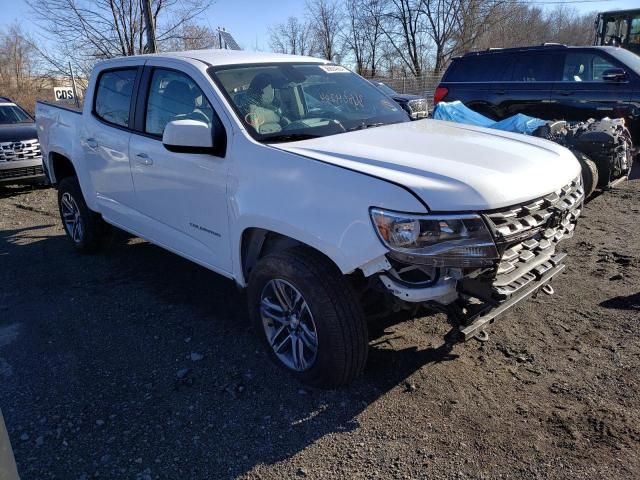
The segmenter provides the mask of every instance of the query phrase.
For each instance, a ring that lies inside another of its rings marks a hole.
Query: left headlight
[[[471,214],[447,215],[425,215],[407,214],[372,208],[370,212],[373,223],[383,243],[403,261],[439,266],[455,266],[466,267],[492,265],[499,257],[494,241],[485,223],[479,215]]]

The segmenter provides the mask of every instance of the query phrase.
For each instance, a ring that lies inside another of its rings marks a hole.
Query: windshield
[[[31,117],[19,107],[17,105],[7,104],[0,104],[0,124],[11,124],[28,123],[32,123],[33,121]]]
[[[640,56],[628,50],[620,48],[616,48],[607,50],[610,54],[623,63],[629,68],[633,70],[636,74],[640,75]]]
[[[375,85],[384,93],[390,96],[398,95],[395,91],[385,84],[381,82],[374,82]]]
[[[408,117],[398,105],[367,81],[344,68],[336,65],[303,63],[299,64],[288,63],[213,67],[208,72],[224,92],[241,120],[255,139],[266,142],[291,141],[337,134],[352,130],[408,121]]]

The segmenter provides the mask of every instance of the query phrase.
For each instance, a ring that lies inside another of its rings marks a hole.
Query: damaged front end
[[[557,191],[524,204],[474,215],[424,216],[405,220],[399,214],[394,217],[395,222],[388,219],[395,215],[373,209],[372,217],[382,239],[391,250],[387,255],[387,268],[375,275],[386,291],[393,295],[396,311],[403,303],[408,309],[416,305],[428,305],[447,310],[457,318],[462,336],[466,340],[473,337],[498,316],[516,304],[534,294],[564,269],[565,254],[558,252],[556,248],[559,242],[572,236],[582,209],[584,190],[579,177]],[[437,228],[423,222],[438,222]]]
[[[631,134],[625,124],[624,118],[604,118],[599,120],[592,119],[582,122],[571,123],[564,121],[548,122],[534,131],[532,135],[555,142],[571,150],[585,169],[585,161],[594,163],[597,170],[597,178],[588,177],[591,183],[590,185],[583,185],[588,196],[597,188],[602,189],[612,187],[628,178],[633,164],[634,150]]]

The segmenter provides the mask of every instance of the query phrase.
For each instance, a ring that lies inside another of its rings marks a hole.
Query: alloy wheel
[[[279,360],[290,369],[300,372],[309,369],[314,363],[317,357],[318,345],[317,331],[313,316],[306,301],[300,291],[290,283],[281,279],[272,279],[264,287],[261,296],[260,312],[263,326],[268,342]]]
[[[75,243],[81,243],[84,236],[84,227],[79,207],[71,194],[65,191],[61,198],[61,214],[66,231]]]

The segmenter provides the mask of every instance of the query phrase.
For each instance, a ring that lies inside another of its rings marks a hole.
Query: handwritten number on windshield
[[[346,91],[342,93],[320,93],[320,101],[328,102],[337,105],[342,104],[346,105],[350,105],[356,108],[364,108],[364,99],[363,95],[355,93],[350,93]]]

